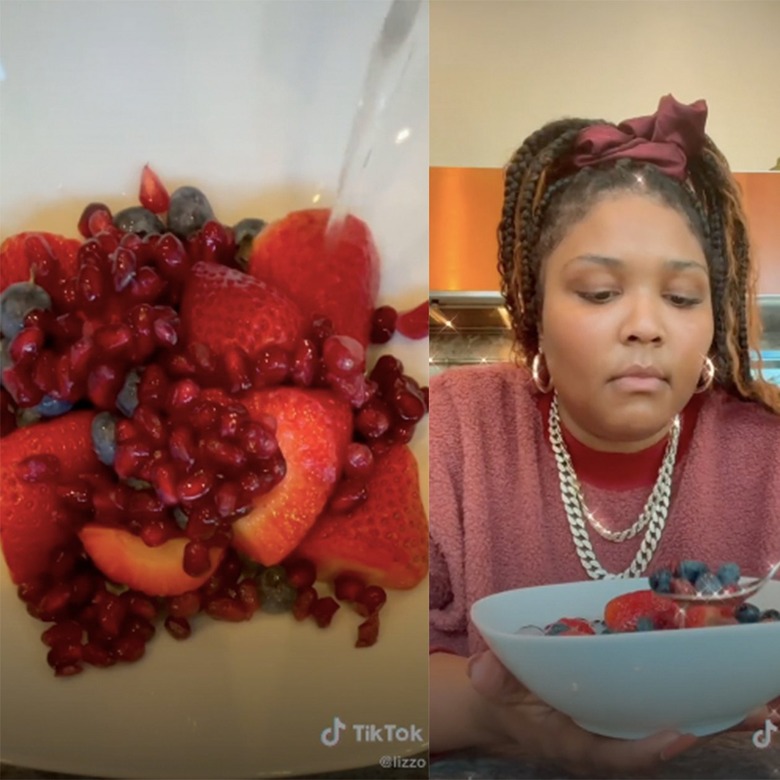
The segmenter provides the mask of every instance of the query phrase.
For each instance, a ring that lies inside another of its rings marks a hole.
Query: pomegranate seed
[[[363,479],[367,479],[373,471],[374,467],[374,457],[369,447],[364,444],[357,442],[351,442],[347,447],[344,469],[344,473],[348,477]]]
[[[154,445],[158,445],[164,441],[165,437],[165,426],[160,416],[150,407],[145,405],[139,404],[134,411],[132,418],[138,429],[150,439]]]
[[[97,266],[90,264],[81,265],[77,278],[77,291],[81,303],[84,308],[90,311],[94,310],[96,305],[101,302],[104,292],[103,278],[101,272]]]
[[[193,262],[214,262],[226,265],[232,264],[235,254],[235,244],[232,231],[214,220],[210,220],[188,240],[188,252]]]
[[[88,376],[95,350],[94,340],[90,337],[83,337],[68,347],[67,353],[67,361],[72,377],[77,380],[83,380]]]
[[[135,279],[138,262],[135,253],[125,246],[121,246],[112,254],[111,261],[111,276],[113,285],[113,289],[117,292],[121,292]]]
[[[379,627],[379,618],[378,613],[373,613],[362,623],[358,626],[358,636],[355,647],[366,647],[374,645],[378,639]]]
[[[119,636],[126,616],[128,608],[127,603],[118,596],[109,593],[100,604],[98,614],[98,624],[101,630],[108,636],[113,638]]]
[[[117,366],[106,364],[99,364],[92,369],[87,378],[87,395],[94,405],[101,410],[113,411],[116,403],[116,398],[121,389],[124,382],[124,375]]]
[[[261,603],[257,583],[251,579],[244,579],[238,586],[237,591],[239,600],[243,606],[249,619],[260,609]]]
[[[214,478],[212,474],[204,469],[200,469],[191,475],[180,481],[177,487],[177,493],[180,501],[184,503],[193,502],[201,498],[207,494],[213,486]]]
[[[410,339],[422,339],[428,337],[429,309],[429,303],[427,299],[413,309],[405,312],[398,316],[396,327],[399,333]]]
[[[193,360],[185,354],[174,354],[168,353],[163,357],[163,361],[166,367],[167,372],[172,376],[177,377],[193,377],[196,373],[196,366]]]
[[[153,330],[157,343],[164,347],[174,347],[178,341],[178,332],[176,326],[171,321],[160,318],[154,321]]]
[[[166,283],[159,275],[156,271],[149,266],[144,266],[137,270],[136,277],[130,283],[127,289],[132,300],[140,303],[144,302],[151,303],[157,300],[165,288]]]
[[[76,643],[58,643],[51,648],[47,655],[47,662],[54,668],[78,663],[82,657],[82,649],[80,644]]]
[[[262,350],[255,361],[253,379],[253,386],[257,389],[281,384],[289,377],[293,361],[289,353],[276,344]]]
[[[171,432],[168,443],[169,450],[173,458],[176,460],[189,465],[193,464],[195,460],[196,447],[192,430],[184,426],[178,426]]]
[[[192,378],[185,378],[178,381],[172,386],[168,403],[168,409],[173,413],[181,412],[187,409],[198,397],[200,393],[200,387]]]
[[[287,577],[288,583],[297,590],[313,586],[316,580],[316,568],[312,561],[304,559],[298,559],[293,561],[285,562],[284,566]]]
[[[56,373],[58,360],[53,352],[49,350],[44,350],[39,356],[32,369],[32,380],[36,387],[48,394],[57,384]]]
[[[229,347],[223,357],[225,373],[229,381],[228,388],[231,392],[237,392],[248,389],[251,385],[247,363],[246,355],[239,347]]]
[[[83,671],[83,667],[79,664],[75,664],[65,663],[66,664],[55,665],[55,676],[62,677],[67,677],[74,676]]]
[[[211,459],[211,461],[219,465],[235,469],[239,469],[245,465],[247,458],[246,453],[240,448],[217,439],[210,438],[201,443],[201,451]]]
[[[131,663],[139,660],[145,653],[145,642],[143,638],[136,634],[130,634],[118,638],[112,645],[113,652],[117,660]]]
[[[430,411],[429,410],[429,389],[426,385],[420,389],[422,394],[425,406],[426,412]]]
[[[173,465],[169,463],[159,463],[154,468],[152,474],[152,481],[157,495],[162,503],[166,506],[174,506],[179,503],[179,499],[177,487],[178,475]]]
[[[387,595],[383,588],[375,585],[368,585],[358,599],[355,606],[358,613],[365,617],[378,612],[385,603],[387,599]]]
[[[28,360],[32,360],[39,352],[44,343],[45,337],[43,330],[37,327],[25,327],[17,334],[11,343],[10,348],[10,354],[14,363],[22,363]]]
[[[202,598],[199,592],[195,591],[191,591],[177,596],[171,597],[168,604],[168,610],[171,616],[179,618],[189,618],[194,616],[200,612],[202,604]]]
[[[105,204],[93,202],[87,205],[80,216],[78,223],[78,228],[79,232],[84,238],[88,238],[100,232],[112,224],[112,216],[110,210]]]
[[[300,590],[296,599],[293,605],[292,612],[295,619],[299,621],[303,620],[311,614],[311,608],[318,598],[318,594],[314,587],[310,586]]]
[[[316,316],[312,319],[310,331],[310,337],[316,347],[321,348],[325,341],[335,333],[332,321],[328,318],[320,316]]]
[[[346,377],[330,373],[325,374],[325,382],[355,408],[360,409],[371,399],[376,392],[376,384],[366,378],[363,374],[359,373]]]
[[[185,546],[183,560],[183,566],[184,570],[189,576],[196,577],[203,575],[209,570],[211,563],[208,546],[201,542],[191,541]]]
[[[115,457],[113,465],[114,470],[121,479],[126,479],[132,477],[137,476],[139,468],[143,463],[147,461],[151,454],[150,448],[144,443],[137,441],[133,441],[117,445]]]
[[[216,375],[218,371],[217,361],[211,350],[205,345],[200,343],[188,344],[187,353],[194,363],[199,374],[205,377],[210,377]]]
[[[96,331],[93,338],[97,348],[104,356],[107,352],[109,356],[122,355],[129,353],[133,340],[133,334],[131,330],[127,325],[107,325],[100,328]]]
[[[413,438],[415,430],[415,423],[401,423],[394,425],[390,433],[390,438],[392,443],[401,444],[408,444]]]
[[[232,622],[239,622],[248,619],[248,614],[246,608],[241,602],[236,599],[225,596],[214,598],[207,600],[204,611],[214,619]]]
[[[370,439],[375,439],[381,436],[389,430],[391,423],[389,411],[384,403],[375,398],[368,402],[358,413],[355,418],[355,429],[363,436]]]
[[[219,517],[224,518],[232,516],[235,512],[238,505],[239,493],[238,487],[234,483],[226,482],[219,486],[214,495],[214,501],[216,510]]]
[[[139,403],[147,406],[153,409],[162,409],[165,405],[169,392],[169,382],[162,368],[158,365],[153,363],[147,366],[144,370],[139,381],[138,388],[138,397]]]
[[[44,644],[51,648],[57,645],[78,645],[81,643],[84,631],[81,625],[75,621],[71,620],[56,623],[42,633],[41,638]]]
[[[139,201],[143,207],[156,214],[164,213],[168,211],[170,200],[169,194],[157,175],[147,163],[142,171],[139,194]]]
[[[157,614],[157,608],[150,598],[140,593],[131,591],[128,591],[121,595],[127,601],[129,613],[142,618],[150,622],[155,621]]]
[[[91,603],[83,607],[79,612],[77,616],[77,621],[88,631],[97,630],[98,613],[99,609],[97,604]]]
[[[183,244],[178,237],[171,233],[154,237],[153,255],[157,262],[157,266],[162,276],[169,280],[182,281],[186,276],[190,266],[190,261]]]
[[[294,384],[300,387],[306,387],[311,386],[314,380],[317,368],[318,359],[316,346],[313,341],[306,339],[302,339],[298,344],[293,355],[292,363],[290,371],[290,376]]]
[[[409,422],[417,422],[425,415],[426,407],[423,395],[419,389],[407,381],[403,389],[399,388],[393,394],[391,400],[392,406],[399,417],[403,420]]]
[[[358,600],[365,589],[365,585],[362,579],[356,575],[348,574],[339,574],[334,582],[335,597],[341,601],[349,601],[353,602]]]
[[[348,377],[358,373],[362,374],[365,367],[365,351],[360,342],[348,336],[334,335],[326,339],[323,345],[323,361],[327,371],[338,376]]]
[[[279,451],[278,442],[274,434],[261,424],[256,422],[249,422],[239,436],[239,446],[249,455],[255,456],[260,459],[268,459],[274,455]]]
[[[365,481],[355,479],[344,479],[337,486],[329,502],[328,507],[329,511],[336,514],[341,514],[349,512],[366,501],[368,494]]]
[[[211,540],[214,536],[217,530],[218,524],[218,519],[208,507],[201,506],[190,512],[186,526],[186,532],[189,539],[200,542]]]
[[[193,408],[189,416],[189,420],[192,427],[196,430],[205,431],[214,426],[217,422],[219,415],[219,409],[213,402],[199,402]]]
[[[87,604],[93,597],[99,586],[99,580],[97,575],[88,573],[80,573],[75,576],[71,584],[71,603],[75,606],[81,606]]]
[[[337,601],[328,595],[327,597],[319,598],[311,605],[311,615],[320,628],[325,628],[329,626],[335,613],[340,607]]]
[[[4,369],[2,373],[2,382],[15,403],[20,406],[27,407],[38,405],[43,397],[43,391],[39,388],[35,386],[29,373],[22,366],[14,365]]]
[[[163,520],[151,520],[143,525],[139,535],[146,546],[151,547],[158,547],[162,545],[170,539],[172,535],[170,530]]]
[[[383,393],[392,387],[395,381],[402,378],[404,374],[404,367],[400,360],[391,355],[384,355],[380,357],[370,373],[370,378],[377,383],[380,389]]]
[[[370,339],[372,344],[382,344],[388,342],[392,337],[395,332],[398,314],[396,310],[390,306],[383,306],[374,310],[372,317]]]
[[[24,481],[30,483],[43,483],[55,481],[59,476],[61,467],[59,459],[55,456],[51,455],[35,455],[24,459],[18,463],[16,471],[19,478]]]
[[[60,548],[54,552],[51,563],[49,567],[49,574],[55,580],[64,580],[72,574],[76,566],[78,558],[78,554],[73,549],[65,548]]]
[[[17,589],[17,593],[20,599],[24,602],[30,604],[39,603],[50,587],[50,583],[46,580],[42,579],[30,582],[24,582],[19,585]]]
[[[177,640],[182,640],[187,639],[191,635],[192,631],[189,621],[183,617],[178,617],[171,615],[165,619],[164,624],[165,628],[172,637]]]
[[[111,651],[99,644],[94,642],[87,642],[82,649],[82,661],[97,667],[107,667],[111,666],[115,663],[115,659]]]
[[[45,594],[37,605],[37,609],[42,620],[55,620],[67,610],[71,601],[71,588],[69,582],[59,582],[54,585]]]
[[[139,637],[145,642],[149,642],[153,637],[156,632],[154,625],[149,621],[142,617],[137,615],[130,615],[127,619],[125,635]]]

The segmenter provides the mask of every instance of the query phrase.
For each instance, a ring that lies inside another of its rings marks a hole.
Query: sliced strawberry
[[[420,339],[427,338],[429,334],[429,302],[426,300],[413,309],[399,314],[396,325],[396,330],[407,338],[414,339]]]
[[[231,345],[241,347],[251,359],[266,347],[277,345],[288,351],[292,350],[301,336],[303,329],[303,319],[297,306],[284,294],[271,285],[253,278],[243,272],[214,263],[198,262],[192,268],[182,298],[180,312],[185,338],[191,343],[198,342],[207,345],[215,354],[224,354]]]
[[[140,186],[139,199],[141,205],[156,214],[167,213],[170,203],[170,197],[168,192],[157,175],[148,164],[143,168]]]
[[[210,567],[204,574],[194,577],[186,574],[182,566],[185,545],[189,542],[186,538],[173,538],[156,547],[148,547],[141,538],[124,529],[96,524],[87,524],[82,527],[78,535],[87,553],[100,571],[111,581],[152,596],[176,596],[196,589],[205,584],[217,568],[225,554],[225,548],[212,547],[209,551]]]
[[[428,525],[420,493],[418,466],[412,451],[406,445],[395,445],[377,462],[368,486],[368,499],[350,512],[341,514],[324,513],[299,547],[298,554],[314,562],[320,578],[333,579],[344,572],[361,575],[366,582],[386,588],[409,589],[419,584],[428,572]]]
[[[30,581],[47,570],[54,549],[66,543],[73,535],[73,530],[59,507],[55,485],[51,482],[28,482],[20,477],[20,464],[31,456],[51,455],[59,460],[60,479],[72,479],[81,473],[103,470],[92,449],[91,423],[94,412],[78,411],[50,421],[15,430],[2,440],[2,470],[0,474],[0,503],[2,507],[0,518],[0,537],[6,562],[15,583]]]
[[[673,601],[658,595],[649,589],[624,594],[614,598],[606,604],[604,615],[604,621],[610,630],[616,632],[625,632],[636,631],[638,622],[643,618],[651,619],[655,628],[670,628],[675,626],[680,609]]]
[[[285,387],[250,393],[240,399],[255,420],[269,414],[277,420],[276,438],[287,465],[286,475],[271,491],[259,497],[252,512],[234,523],[234,542],[237,549],[254,560],[265,565],[273,565],[280,562],[294,550],[314,523],[326,504],[341,473],[352,432],[352,414],[349,406],[328,391]]]
[[[680,620],[680,627],[687,628],[695,628],[726,625],[736,625],[739,621],[735,618],[733,606],[729,607],[703,604],[693,604],[685,608]]]
[[[77,253],[81,244],[79,240],[45,232],[23,232],[9,237],[0,246],[0,292],[11,284],[30,280],[37,281],[43,275],[53,279],[66,279],[74,275],[78,269]]]
[[[326,238],[326,229],[330,214],[330,209],[310,209],[290,213],[284,218],[265,227],[254,241],[248,267],[249,273],[278,287],[294,300],[308,319],[318,315],[330,318],[336,333],[353,337],[366,346],[369,342],[372,316],[379,287],[379,257],[367,224],[350,214],[334,228],[334,232]]]

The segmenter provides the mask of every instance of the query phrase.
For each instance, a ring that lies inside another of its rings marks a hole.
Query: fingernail
[[[660,753],[660,760],[667,761],[672,759],[692,746],[698,741],[698,737],[692,734],[682,734],[675,737],[670,737],[670,740]]]

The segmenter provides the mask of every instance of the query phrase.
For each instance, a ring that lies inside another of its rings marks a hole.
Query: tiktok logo
[[[321,733],[320,737],[322,744],[328,747],[333,747],[339,742],[341,733],[346,728],[346,724],[337,716],[333,720],[333,725],[325,728]]]
[[[760,749],[765,749],[769,747],[772,739],[771,734],[778,731],[778,726],[773,723],[770,718],[766,718],[764,729],[758,729],[753,735],[752,740],[755,746]]]

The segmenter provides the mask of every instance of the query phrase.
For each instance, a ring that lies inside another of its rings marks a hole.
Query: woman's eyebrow
[[[571,259],[565,264],[564,268],[576,262],[587,262],[614,269],[624,266],[625,262],[620,259],[612,257],[594,254],[582,254]],[[709,276],[709,272],[707,266],[699,262],[691,260],[675,259],[669,259],[664,262],[664,266],[673,271],[699,270]]]

